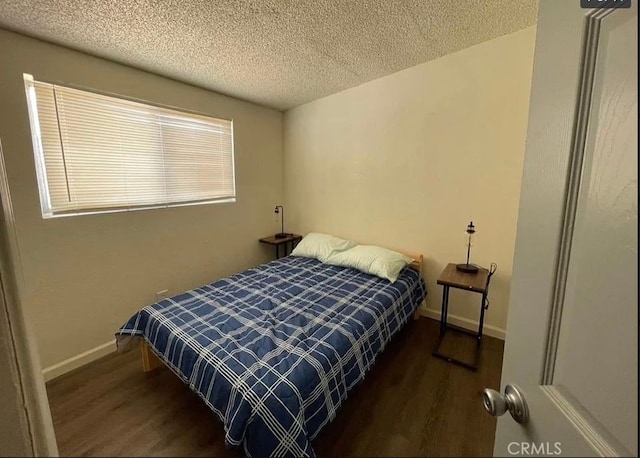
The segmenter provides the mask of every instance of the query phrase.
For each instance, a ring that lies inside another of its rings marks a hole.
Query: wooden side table
[[[280,259],[280,246],[283,246],[283,256],[287,256],[293,249],[298,242],[302,239],[302,235],[291,234],[286,237],[281,238],[277,238],[274,236],[270,236],[259,239],[259,242],[270,245],[275,246],[276,254],[276,259]]]
[[[461,366],[471,370],[476,371],[478,366],[480,345],[482,341],[484,319],[484,315],[487,304],[487,296],[490,279],[495,271],[495,264],[492,264],[491,271],[480,267],[477,273],[473,274],[459,272],[454,263],[449,263],[437,279],[437,284],[443,285],[442,309],[441,316],[440,335],[436,347],[433,352],[433,356]],[[481,294],[482,298],[480,306],[480,316],[479,325],[477,333],[460,328],[450,326],[447,322],[449,297],[450,287]],[[448,355],[443,354],[439,350],[447,330],[450,330],[469,335],[475,338],[477,344],[474,361],[472,364],[460,360]]]

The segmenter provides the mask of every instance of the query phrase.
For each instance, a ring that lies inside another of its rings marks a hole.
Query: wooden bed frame
[[[417,270],[421,275],[423,272],[423,254],[417,254],[402,252],[404,254],[412,258],[413,262],[409,266]],[[420,318],[420,311],[418,307],[413,315],[413,319],[416,320]]]
[[[150,348],[146,341],[141,340],[140,348],[141,352],[143,372],[148,372],[152,371],[161,366],[163,363]],[[422,273],[423,261],[423,255],[404,252],[401,253],[412,258],[413,262],[408,265]],[[413,316],[414,320],[416,320],[420,317],[420,313],[417,308]]]

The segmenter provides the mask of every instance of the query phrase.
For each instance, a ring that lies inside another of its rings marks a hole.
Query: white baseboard
[[[476,321],[448,313],[447,319],[448,323],[460,327],[473,331],[477,331],[479,323]],[[483,333],[487,335],[504,341],[506,333],[504,329],[489,325],[485,323],[483,327]],[[440,320],[441,312],[436,310],[421,307],[420,311],[421,315],[430,318],[437,320]]]
[[[115,339],[84,352],[60,362],[48,367],[43,370],[43,376],[46,382],[100,358],[116,351]]]

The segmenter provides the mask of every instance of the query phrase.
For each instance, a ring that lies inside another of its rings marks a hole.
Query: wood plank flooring
[[[483,411],[480,394],[485,387],[498,389],[502,364],[503,342],[486,336],[482,348],[480,369],[475,373],[431,356],[438,334],[438,322],[423,318],[411,323],[392,340],[362,384],[355,389],[339,411],[336,419],[326,427],[313,442],[316,453],[323,456],[491,456],[496,422]],[[226,450],[222,424],[203,402],[164,367],[149,374],[142,374],[139,351],[123,354],[112,354],[49,382],[47,387],[60,456],[242,456],[242,450]],[[446,350],[457,354],[470,352],[474,345],[471,338],[451,333],[446,338]]]

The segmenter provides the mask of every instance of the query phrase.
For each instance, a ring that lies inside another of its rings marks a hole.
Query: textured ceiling
[[[0,27],[29,35],[253,102],[283,110],[345,89],[534,24],[537,16],[537,0],[194,0],[0,0]]]

